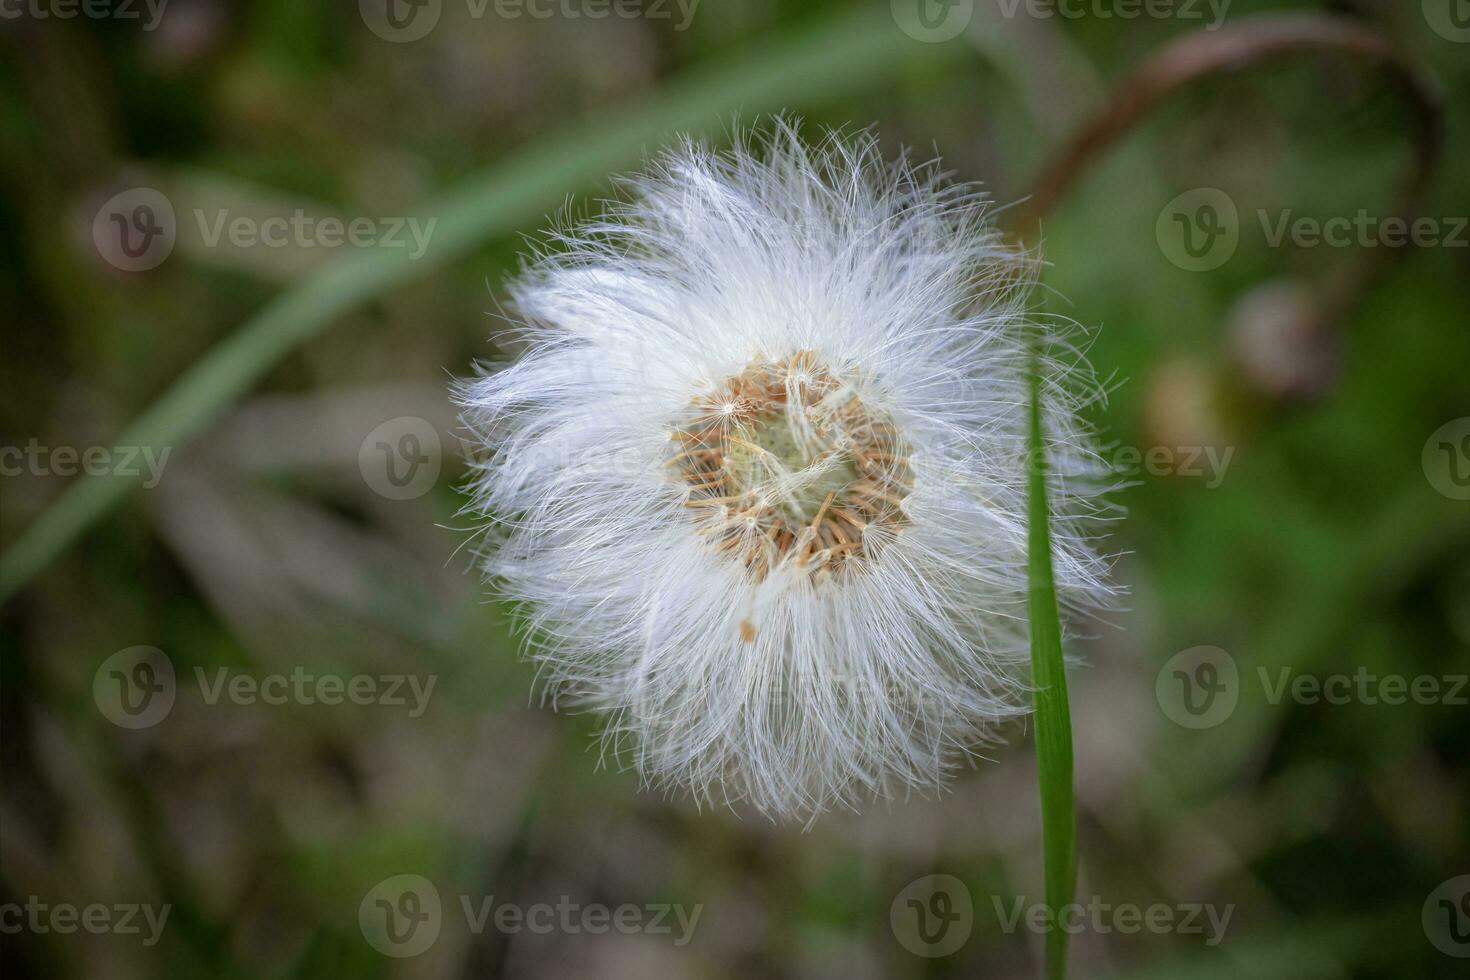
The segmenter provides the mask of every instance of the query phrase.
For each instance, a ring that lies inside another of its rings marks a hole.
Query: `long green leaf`
[[[1028,548],[1029,619],[1035,708],[1034,721],[1043,836],[1046,902],[1051,911],[1051,926],[1046,939],[1048,976],[1053,980],[1065,980],[1068,933],[1060,928],[1062,908],[1073,901],[1077,868],[1072,733],[1058,608],[1052,562],[1045,445],[1043,428],[1041,367],[1033,370],[1030,413]]]
[[[879,82],[907,60],[953,56],[966,52],[964,44],[919,44],[899,30],[887,13],[867,8],[791,37],[755,45],[736,55],[690,73],[632,111],[580,122],[513,154],[454,192],[421,208],[421,218],[439,218],[428,252],[412,260],[400,249],[368,249],[344,255],[312,278],[280,295],[199,361],[116,438],[118,446],[177,447],[201,431],[283,357],[353,307],[466,254],[480,243],[539,219],[563,202],[568,191],[587,186],[632,163],[676,129],[728,126],[736,112],[752,113],[817,104]],[[0,561],[0,602],[4,602],[132,490],[142,477],[81,476],[19,538]]]

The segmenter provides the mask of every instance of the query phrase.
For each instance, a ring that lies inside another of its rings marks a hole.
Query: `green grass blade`
[[[1072,733],[1058,607],[1052,565],[1046,460],[1041,403],[1042,378],[1039,365],[1033,373],[1030,412],[1030,447],[1028,545],[1029,622],[1035,706],[1034,723],[1043,836],[1046,902],[1052,912],[1052,928],[1046,933],[1047,975],[1053,980],[1063,980],[1066,974],[1067,933],[1059,927],[1060,909],[1073,900],[1077,870]]]
[[[537,221],[564,202],[568,191],[588,186],[631,164],[675,130],[728,127],[738,111],[746,115],[791,107],[813,107],[840,95],[876,85],[907,60],[961,56],[968,50],[963,44],[922,44],[902,33],[887,14],[868,8],[774,41],[760,43],[673,82],[660,94],[628,112],[581,121],[506,158],[478,177],[421,209],[421,219],[439,218],[429,249],[415,260],[406,257],[403,249],[368,249],[344,255],[314,277],[283,293],[209,352],[115,439],[118,446],[175,447],[198,434],[279,360],[349,309],[466,254],[480,243]],[[142,477],[80,476],[16,541],[0,561],[0,602],[4,602],[138,485]]]

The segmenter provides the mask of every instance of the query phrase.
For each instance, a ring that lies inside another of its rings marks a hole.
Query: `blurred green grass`
[[[353,4],[202,4],[205,28],[153,38],[114,21],[7,25],[0,74],[7,358],[0,444],[195,441],[158,489],[127,498],[127,483],[5,477],[0,541],[7,559],[39,516],[67,506],[37,556],[77,543],[0,609],[0,716],[4,726],[0,899],[170,901],[177,925],[146,950],[120,937],[4,936],[7,975],[261,976],[617,974],[827,976],[1035,976],[1038,938],[1001,933],[986,896],[1040,895],[1039,843],[1026,741],[962,778],[953,795],[825,821],[807,835],[640,794],[633,775],[596,769],[595,718],[552,716],[530,699],[535,673],[516,660],[508,610],[482,602],[461,543],[452,422],[442,423],[447,472],[422,500],[389,503],[368,492],[356,470],[357,443],[382,419],[421,410],[376,386],[402,381],[433,397],[491,347],[497,294],[522,242],[567,195],[606,193],[605,179],[682,127],[718,135],[765,108],[795,108],[819,123],[875,124],[888,152],[910,143],[1013,202],[1058,134],[1037,107],[1068,119],[1102,92],[1068,88],[1028,103],[1037,83],[1068,65],[1110,79],[1186,24],[1053,21],[975,44],[918,45],[895,31],[878,3],[708,5],[684,35],[650,22],[511,22],[444,29],[422,45],[386,45],[364,30]],[[1152,227],[1163,203],[1190,186],[1224,186],[1250,215],[1257,206],[1327,216],[1384,206],[1403,143],[1395,107],[1362,74],[1307,61],[1191,91],[1096,169],[1045,225],[1047,309],[1098,327],[1089,357],[1120,382],[1098,421],[1122,445],[1149,447],[1186,431],[1237,448],[1221,486],[1142,474],[1113,541],[1132,597],[1119,622],[1074,640],[1091,665],[1075,674],[1082,893],[1122,900],[1238,902],[1228,942],[1210,949],[1189,935],[1074,938],[1077,976],[1454,977],[1456,964],[1425,942],[1418,910],[1433,886],[1470,868],[1465,708],[1270,704],[1254,691],[1222,727],[1194,733],[1172,726],[1152,704],[1154,673],[1172,653],[1203,642],[1229,649],[1243,670],[1465,672],[1470,658],[1470,511],[1426,484],[1419,449],[1439,424],[1470,413],[1470,278],[1463,250],[1413,251],[1342,328],[1341,372],[1313,402],[1286,404],[1242,383],[1226,325],[1242,296],[1264,281],[1331,269],[1337,251],[1272,249],[1248,233],[1235,260],[1207,276],[1176,269],[1159,251]],[[117,274],[89,248],[90,211],[117,187],[185,179],[312,201],[329,213],[441,215],[436,251],[418,267],[368,252],[280,281],[225,253],[210,264],[180,253],[146,276]],[[541,900],[706,902],[706,932],[686,950],[448,932],[426,960],[388,961],[362,940],[356,905],[374,881],[411,870],[445,891]],[[421,723],[379,713],[217,708],[186,698],[157,730],[126,733],[102,719],[91,699],[92,672],[111,652],[139,642],[164,647],[177,667],[425,672],[441,680]],[[1465,51],[1428,31],[1411,4],[1353,5],[1433,69],[1446,91],[1450,145],[1426,212],[1447,217],[1470,211]],[[909,955],[888,931],[888,901],[910,880],[936,871],[962,876],[976,896],[976,931],[960,953],[931,963]],[[355,390],[374,394],[321,448],[301,433]],[[280,459],[261,469],[239,431],[256,432]],[[1310,4],[1237,3],[1231,16]],[[1192,378],[1183,403],[1166,380]]]

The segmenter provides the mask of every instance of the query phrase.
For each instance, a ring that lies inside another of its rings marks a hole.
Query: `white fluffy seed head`
[[[1056,573],[1064,604],[1085,607],[1108,592],[1085,528],[1099,514],[1100,465],[1079,410],[1096,392],[1061,326],[1027,315],[1035,262],[1001,242],[975,189],[946,183],[934,167],[884,163],[872,136],[832,133],[808,146],[787,120],[721,154],[688,140],[666,154],[599,217],[556,235],[510,288],[524,353],[458,388],[477,455],[471,511],[484,516],[484,568],[501,595],[524,605],[531,655],[541,664],[551,700],[605,711],[607,742],[660,787],[687,787],[701,803],[747,803],[773,816],[814,815],[835,804],[942,786],[947,774],[1025,705],[1028,370],[1041,349]]]

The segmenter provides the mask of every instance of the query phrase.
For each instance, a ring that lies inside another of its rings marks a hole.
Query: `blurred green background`
[[[1118,17],[1128,0],[1051,8],[996,2],[656,2],[172,0],[158,7],[25,0],[0,7],[0,69],[3,530],[7,577],[34,570],[0,608],[3,794],[0,805],[0,960],[8,977],[1036,977],[1043,936],[1010,914],[1041,900],[1040,844],[1033,757],[1025,726],[938,799],[909,799],[823,817],[809,830],[664,799],[597,754],[596,720],[542,708],[505,609],[486,601],[463,545],[461,447],[446,384],[498,349],[504,281],[549,214],[583,214],[676,130],[726,139],[732,127],[784,109],[820,125],[873,126],[888,156],[909,146],[1008,203],[1022,199],[1070,131],[1107,104],[1112,84],[1173,37],[1280,11],[1335,13],[1389,39],[1444,95],[1445,155],[1420,209],[1438,238],[1407,249],[1353,308],[1307,331],[1292,283],[1321,282],[1382,242],[1335,247],[1273,228],[1388,214],[1410,144],[1406,110],[1376,72],[1340,56],[1296,56],[1189,86],[1090,168],[1044,223],[1046,308],[1097,328],[1089,358],[1113,390],[1096,418],[1133,478],[1111,540],[1127,608],[1072,632],[1084,928],[1072,940],[1075,977],[1449,977],[1470,975],[1470,711],[1457,680],[1470,671],[1470,136],[1470,11],[1462,0],[1281,3],[1163,4],[1167,16]],[[489,907],[638,908],[642,929],[499,927],[470,913]],[[1234,206],[1234,251],[1181,256],[1175,213],[1201,218],[1197,187]],[[372,685],[363,704],[241,694],[273,677]],[[907,906],[931,875],[952,875],[948,950]],[[385,908],[410,916],[403,875],[413,875],[425,948],[374,930]],[[158,684],[171,666],[170,702],[122,702],[120,677]],[[1201,716],[1180,701],[1190,680],[1214,683],[1225,700]],[[688,935],[651,927],[652,908],[699,913]],[[1159,909],[1161,927],[1129,927],[1118,908]],[[1393,705],[1390,678],[1435,694]]]

